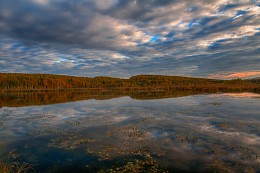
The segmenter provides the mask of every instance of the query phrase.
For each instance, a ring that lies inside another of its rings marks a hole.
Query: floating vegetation
[[[11,159],[16,159],[20,156],[18,155],[16,150],[11,150],[8,154],[8,158]]]
[[[123,156],[141,156],[152,155],[161,156],[165,154],[160,148],[160,141],[154,138],[150,135],[151,133],[149,129],[145,129],[141,127],[144,120],[142,117],[139,122],[136,122],[124,125],[118,126],[113,126],[108,128],[106,132],[106,138],[102,141],[98,141],[97,145],[92,146],[92,147],[87,149],[87,152],[95,153],[102,159],[100,160],[105,160]],[[117,141],[109,143],[108,141],[112,141],[110,140]]]
[[[210,172],[228,173],[240,172],[251,173],[255,173],[255,171],[253,167],[244,167],[240,164],[234,163],[235,162],[225,163],[224,161],[217,159],[215,160],[214,160],[209,164],[207,168],[209,171]],[[236,170],[238,171],[233,171]]]
[[[224,123],[220,123],[215,126],[221,127],[225,127],[226,125]]]
[[[185,135],[185,136],[180,135],[178,136],[177,136],[175,140],[178,142],[184,142],[194,144],[198,142],[199,138],[198,136],[189,135]]]
[[[222,130],[220,131],[227,130],[231,130],[230,126],[231,127],[232,126],[231,123],[230,123],[223,121],[212,121],[211,124],[211,126],[217,130]]]
[[[54,139],[52,139],[48,145],[48,147],[60,148],[65,149],[75,149],[81,146],[84,146],[90,143],[92,143],[96,141],[94,140],[83,138],[81,138],[77,139],[77,137],[71,136],[69,137],[61,137]]]
[[[216,138],[208,137],[208,140],[203,142],[199,146],[203,148],[204,148],[204,153],[210,155],[213,159],[208,165],[208,167],[216,172],[249,172],[260,166],[257,162],[257,154],[251,149],[247,147],[236,144],[225,142],[222,141]],[[244,170],[248,170],[249,171],[244,171]]]
[[[33,136],[51,135],[67,136],[72,136],[76,135],[76,132],[74,131],[68,130],[58,129],[49,127],[47,128],[46,128],[38,130],[31,131],[29,134]]]
[[[51,131],[52,134],[58,135],[58,137],[50,140],[48,147],[58,148],[62,148],[67,150],[74,149],[81,147],[84,147],[87,154],[98,156],[100,160],[110,160],[115,158],[125,156],[123,157],[130,156],[137,156],[153,155],[160,156],[164,155],[160,148],[160,141],[156,140],[157,139],[152,138],[151,133],[148,129],[141,128],[141,124],[145,121],[150,119],[146,117],[139,120],[129,124],[119,126],[113,125],[114,126],[109,125],[107,129],[103,132],[103,137],[101,138],[90,139],[77,134],[76,132],[72,133],[58,133],[54,130]]]
[[[68,120],[64,122],[67,124],[73,126],[79,126],[80,124],[80,122],[78,121],[70,121]]]
[[[105,170],[101,170],[97,173],[130,173],[134,172],[143,173],[168,173],[168,171],[166,169],[159,165],[157,161],[156,161],[151,157],[150,157],[143,160],[135,160],[127,162],[126,164],[122,166],[116,167],[115,166],[110,169]]]

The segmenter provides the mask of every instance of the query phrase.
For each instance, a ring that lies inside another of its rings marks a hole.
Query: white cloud
[[[49,0],[31,0],[32,2],[42,5],[47,5],[49,2]]]
[[[95,0],[96,5],[98,9],[102,10],[106,10],[112,7],[118,3],[118,0]]]

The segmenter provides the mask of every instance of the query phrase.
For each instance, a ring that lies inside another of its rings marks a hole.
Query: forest
[[[226,80],[222,80],[177,76],[149,75],[141,75],[133,76],[128,79],[124,79],[108,77],[101,76],[92,78],[86,77],[67,76],[63,75],[43,74],[33,74],[11,73],[0,73],[0,89],[3,93],[7,90],[33,90],[58,90],[81,89],[90,89],[113,90],[123,90],[127,91],[146,90],[160,91],[161,90],[165,91],[174,90],[187,91],[185,90],[200,91],[220,92],[233,91],[245,91],[260,92],[260,85],[259,80],[244,80],[240,79]]]

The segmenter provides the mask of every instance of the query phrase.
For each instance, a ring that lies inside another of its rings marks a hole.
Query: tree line
[[[176,76],[150,75],[140,75],[134,76],[128,79],[124,79],[108,77],[101,76],[92,78],[61,75],[45,74],[33,74],[11,73],[0,73],[0,90],[50,90],[73,89],[108,89],[131,90],[145,89],[148,90],[173,90],[171,89],[183,90],[214,91],[235,90],[248,90],[258,92],[260,91],[260,84],[257,82],[249,80],[234,79],[232,80],[222,80],[199,78]]]

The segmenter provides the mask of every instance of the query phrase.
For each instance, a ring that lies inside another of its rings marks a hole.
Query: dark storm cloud
[[[91,8],[87,8],[83,13],[82,9],[75,6],[72,7],[68,2],[61,3],[53,2],[47,5],[44,5],[27,1],[21,1],[3,1],[1,5],[1,18],[2,24],[1,30],[7,35],[15,37],[34,40],[39,41],[56,42],[74,44],[86,44],[82,35],[85,26],[89,24],[92,18],[92,13]]]
[[[150,18],[146,18],[146,14],[153,11],[153,9],[166,6],[174,3],[177,0],[131,0],[133,1],[125,0],[120,0],[117,5],[109,9],[102,12],[103,13],[107,15],[110,15],[116,18],[131,20],[139,21],[143,22],[144,19],[146,21]]]
[[[122,77],[145,73],[152,74],[201,76],[211,76],[217,74],[256,71],[260,69],[260,59],[259,54],[260,46],[260,36],[259,32],[260,24],[260,11],[259,2],[246,0],[236,1],[221,0],[217,1],[211,0],[203,0],[197,1],[185,0],[76,0],[0,0],[0,72],[50,73],[87,76],[108,75]]]

